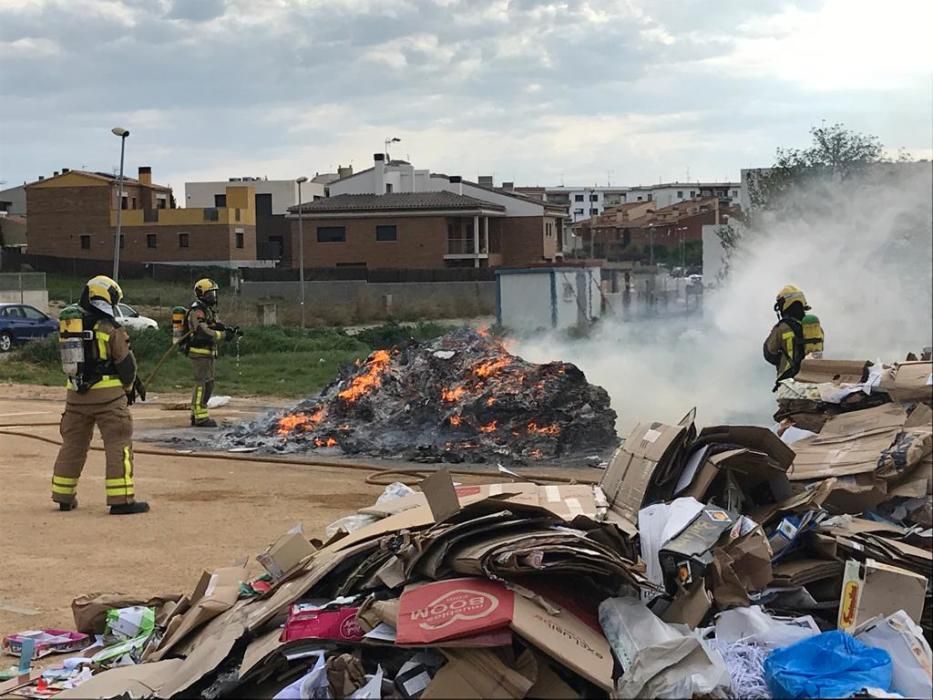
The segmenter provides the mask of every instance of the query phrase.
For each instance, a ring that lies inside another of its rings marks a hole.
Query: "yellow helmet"
[[[95,309],[112,318],[115,316],[115,306],[123,300],[123,292],[117,282],[105,275],[99,275],[90,279],[86,284],[79,304],[87,310]]]
[[[800,302],[805,310],[812,308],[808,304],[804,292],[794,285],[787,285],[778,292],[776,298],[775,309],[778,313],[782,312],[794,302]]]
[[[216,282],[209,278],[202,278],[195,283],[194,287],[194,291],[197,299],[209,305],[213,306],[217,301],[217,294],[219,287]]]

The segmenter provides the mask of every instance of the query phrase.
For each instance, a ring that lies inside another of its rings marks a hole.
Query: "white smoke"
[[[573,340],[557,333],[518,340],[515,352],[532,361],[564,360],[578,365],[592,382],[607,388],[618,416],[622,437],[640,420],[678,421],[692,406],[698,407],[698,423],[706,425],[735,420],[767,424],[776,407],[771,392],[776,371],[762,359],[761,345],[776,319],[772,308],[777,290],[789,283],[803,289],[826,334],[825,358],[894,361],[933,343],[933,163],[878,169],[871,178],[818,185],[795,195],[780,216],[769,216],[745,234],[733,259],[730,277],[720,288],[706,292],[702,315],[690,319],[662,318],[633,322],[603,321],[589,338]]]

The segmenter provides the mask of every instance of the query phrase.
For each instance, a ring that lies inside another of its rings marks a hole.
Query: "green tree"
[[[866,166],[885,161],[882,144],[877,137],[848,130],[842,123],[810,128],[811,146],[803,149],[777,149],[775,164],[769,169],[759,174],[749,185],[751,202],[756,208],[767,209],[775,207],[784,196],[794,189],[823,178],[845,180],[862,171]],[[897,161],[910,160],[909,154],[900,152]]]

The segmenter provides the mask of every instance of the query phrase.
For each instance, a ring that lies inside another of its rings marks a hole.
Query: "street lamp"
[[[302,184],[308,181],[307,176],[300,176],[296,181],[298,188],[298,218],[299,240],[299,270],[300,292],[300,316],[301,328],[305,329],[305,294],[304,261],[303,228],[302,197],[301,192]]]
[[[115,127],[110,131],[121,139],[121,144],[120,167],[118,180],[116,232],[114,243],[113,270],[113,277],[114,281],[118,281],[119,277],[119,262],[120,254],[122,199],[123,195],[124,167],[125,142],[130,133],[128,130],[121,127]]]
[[[396,137],[392,137],[390,138],[386,138],[384,143],[385,147],[385,152],[387,164],[390,159],[389,154],[389,145],[393,143],[398,143],[402,140]]]

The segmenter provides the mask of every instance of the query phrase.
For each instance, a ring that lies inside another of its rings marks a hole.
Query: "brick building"
[[[701,243],[703,226],[713,224],[726,224],[735,210],[719,196],[679,202],[670,206],[655,209],[655,204],[650,201],[627,203],[607,210],[601,215],[574,225],[573,233],[581,239],[583,252],[589,254],[592,250],[592,257],[614,261],[625,261],[632,260],[649,261],[653,256],[651,249],[672,251],[682,247],[686,243]]]
[[[118,192],[117,178],[109,174],[64,169],[50,178],[43,178],[26,186],[28,218],[27,243],[29,255],[106,261],[112,260],[118,207],[121,211],[121,259],[136,262],[191,262],[227,265],[235,261],[250,261],[256,258],[255,228],[256,224],[255,193],[251,186],[227,186],[225,207],[182,209],[177,208],[170,188],[152,183],[151,168],[140,167],[138,179],[124,178],[122,192]]]
[[[404,161],[385,162],[383,153],[374,155],[374,167],[329,184],[330,198],[302,204],[305,267],[430,268],[519,266],[554,261],[561,256],[562,210],[530,197],[414,168]],[[292,267],[297,267],[298,207],[290,210],[293,258]]]

